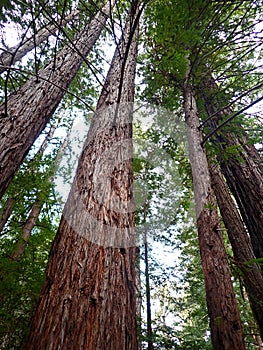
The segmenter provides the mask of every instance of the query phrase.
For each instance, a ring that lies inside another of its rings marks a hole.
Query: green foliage
[[[1,280],[0,281],[0,296],[1,300],[0,315],[0,336],[2,349],[21,349],[27,338],[32,315],[39,295],[40,289],[44,281],[45,275],[45,268],[48,258],[49,249],[54,233],[50,234],[50,230],[42,230],[42,234],[35,232],[36,237],[34,236],[27,250],[27,254],[18,262],[13,260],[7,255],[7,251],[12,249],[13,244],[7,241],[1,243],[0,249],[2,256],[0,259]]]
[[[57,151],[52,149],[47,153],[37,153],[32,156],[33,150],[31,152],[9,187],[7,192],[2,201],[2,207],[7,198],[13,198],[15,204],[11,215],[1,234],[0,251],[0,297],[1,301],[0,312],[0,335],[1,349],[21,349],[26,341],[29,332],[30,324],[33,313],[39,294],[41,288],[45,278],[45,271],[48,260],[49,252],[51,245],[57,229],[61,212],[61,206],[55,195],[54,186],[51,180],[54,173],[54,161]],[[21,241],[23,232],[22,231],[32,207],[36,202],[40,204],[42,208],[39,216],[28,240],[24,242],[25,246],[25,250],[21,256],[17,260],[12,257],[15,248],[18,241]]]

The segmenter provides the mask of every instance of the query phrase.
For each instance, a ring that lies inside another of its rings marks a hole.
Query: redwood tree
[[[211,140],[218,150],[218,158],[220,165],[229,187],[235,198],[249,233],[256,258],[263,258],[263,233],[262,229],[263,225],[263,167],[261,163],[261,158],[254,145],[250,143],[244,130],[239,123],[234,121],[229,123],[223,128],[210,137]],[[233,114],[230,108],[219,108],[223,104],[218,102],[216,94],[219,90],[211,74],[208,80],[203,81],[200,91],[209,117],[205,125],[209,125],[209,130],[212,131],[226,118]],[[228,149],[234,149],[233,155],[228,154]]]
[[[206,295],[208,311],[210,322],[212,342],[214,350],[230,349],[235,350],[245,349],[244,339],[240,317],[235,297],[222,234],[220,227],[216,206],[216,200],[212,188],[208,165],[205,150],[201,147],[202,137],[199,128],[199,122],[197,108],[191,84],[191,78],[189,74],[190,67],[186,76],[183,90],[184,94],[184,107],[191,168],[192,172],[196,211],[199,243],[203,270],[206,287]]]
[[[137,250],[134,237],[134,225],[132,197],[132,104],[134,96],[134,83],[137,49],[138,25],[138,4],[133,2],[121,42],[115,52],[82,153],[80,157],[75,178],[65,207],[57,234],[51,251],[47,274],[34,317],[30,335],[25,349],[83,349],[87,350],[102,349],[138,349],[136,326],[136,275],[135,262]]]
[[[234,254],[234,261],[239,269],[243,281],[250,301],[252,311],[260,331],[263,340],[263,276],[260,268],[255,262],[255,257],[252,246],[251,241],[240,215],[222,174],[220,167],[216,164],[212,164],[210,167],[210,171],[212,178],[212,186],[214,190],[220,210]]]
[[[78,33],[74,42],[64,47],[48,65],[39,71],[37,75],[33,77],[28,81],[16,92],[10,95],[0,107],[0,127],[1,131],[0,148],[0,198],[2,197],[11,180],[18,169],[30,148],[36,139],[43,130],[55,111],[57,107],[83,62],[95,43],[106,23],[106,21],[112,10],[113,2],[109,0],[103,9],[101,9],[90,23],[79,33]]]

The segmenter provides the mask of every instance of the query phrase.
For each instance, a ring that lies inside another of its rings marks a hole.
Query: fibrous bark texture
[[[240,317],[233,289],[232,282],[222,235],[219,224],[219,219],[216,208],[215,196],[212,190],[207,159],[204,149],[201,146],[202,138],[199,129],[199,123],[196,104],[191,85],[189,83],[189,77],[187,77],[184,88],[184,105],[190,161],[192,173],[196,207],[198,234],[202,265],[205,281],[208,312],[210,322],[212,342],[214,350],[236,350],[245,349],[244,339],[243,334]]]
[[[250,301],[252,311],[260,331],[263,340],[263,276],[260,267],[255,262],[255,257],[249,236],[232,197],[218,165],[213,163],[210,167],[210,171],[212,178],[212,184],[220,210],[228,235],[233,251],[236,264],[239,269],[240,269],[242,278]]]
[[[105,6],[76,38],[74,47],[67,46],[60,51],[57,55],[55,61],[53,60],[44,68],[40,70],[37,77],[33,77],[27,82],[16,92],[12,94],[0,108],[0,128],[1,132],[0,145],[0,199],[36,138],[43,130],[55,111],[66,91],[79,69],[83,61],[94,45],[106,23],[107,17],[110,14],[112,5],[110,1]]]
[[[135,262],[137,251],[134,233],[132,180],[132,104],[134,93],[134,83],[137,49],[138,28],[132,11],[125,28],[125,34],[115,54],[80,158],[76,174],[51,252],[46,279],[34,317],[30,335],[26,349],[107,350],[138,350],[136,326],[136,271]],[[116,105],[118,99],[120,104]]]

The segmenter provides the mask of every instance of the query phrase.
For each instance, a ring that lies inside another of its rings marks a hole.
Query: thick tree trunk
[[[192,172],[197,219],[198,235],[202,264],[206,287],[206,295],[211,331],[212,342],[214,350],[238,350],[245,349],[244,339],[243,334],[240,317],[233,289],[232,282],[222,235],[219,224],[219,219],[216,208],[216,203],[214,194],[212,190],[207,160],[205,152],[201,146],[202,138],[199,129],[199,122],[196,105],[191,86],[187,76],[184,87],[184,106],[188,140],[190,161]]]
[[[47,39],[50,35],[54,34],[59,28],[67,23],[73,19],[79,14],[78,9],[70,14],[63,20],[62,20],[60,24],[51,22],[45,27],[38,32],[33,36],[29,38],[26,38],[17,45],[16,46],[4,51],[0,55],[0,74],[5,71],[11,66],[15,63],[20,60],[35,47],[39,45]]]
[[[46,67],[39,71],[38,77],[33,77],[20,88],[17,92],[12,94],[0,108],[0,128],[1,132],[0,147],[0,199],[6,189],[30,148],[36,139],[43,130],[53,114],[69,86],[79,69],[81,64],[93,46],[100,34],[112,9],[111,1],[108,1],[107,5],[100,11],[90,23],[77,37],[74,48],[70,46],[63,48],[60,53],[56,56],[56,60],[49,63]]]
[[[4,227],[6,223],[10,217],[13,211],[14,206],[15,202],[14,198],[9,197],[6,201],[5,206],[3,208],[0,220],[0,234],[1,236]]]
[[[260,267],[251,261],[256,259],[255,258],[251,242],[236,206],[232,198],[226,183],[223,177],[220,169],[218,165],[214,164],[210,166],[210,171],[212,178],[212,185],[215,192],[220,210],[228,235],[233,251],[236,263],[241,272],[241,274],[250,302],[252,311],[260,331],[263,340],[263,277]],[[248,264],[249,260],[252,262]]]
[[[137,49],[138,29],[133,32],[135,20],[127,22],[123,42],[116,51],[102,92],[97,107],[79,162],[76,174],[62,217],[60,225],[51,252],[46,278],[32,324],[31,333],[25,349],[63,349],[107,350],[126,349],[137,350],[138,346],[136,327],[136,273],[135,260],[137,251],[134,232],[132,185],[132,107]],[[121,102],[119,106],[115,106],[117,101]],[[133,33],[133,40],[129,41]]]
[[[213,135],[211,141],[221,149],[222,155],[219,155],[218,158],[220,165],[229,187],[235,198],[249,233],[256,258],[263,258],[263,168],[261,164],[261,159],[255,147],[249,143],[244,130],[241,125],[232,122],[233,132],[228,131],[228,129],[224,129]],[[219,107],[214,99],[215,93],[218,89],[213,78],[212,77],[204,83],[201,89],[202,95],[208,115],[215,115],[207,124],[211,131],[220,124],[222,118],[231,114],[231,110],[227,108],[222,111],[217,113]],[[234,155],[226,157],[228,147],[234,148],[236,152]]]

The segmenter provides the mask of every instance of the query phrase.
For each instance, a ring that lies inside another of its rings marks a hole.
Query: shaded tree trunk
[[[6,189],[30,148],[36,139],[43,130],[55,111],[57,107],[88,53],[89,53],[105,25],[107,18],[111,12],[112,2],[108,1],[107,5],[103,8],[77,37],[75,41],[74,47],[68,46],[64,47],[57,55],[55,61],[50,62],[46,67],[40,70],[37,77],[33,77],[22,86],[17,92],[12,94],[0,108],[0,127],[1,131],[0,150],[0,199]]]
[[[245,349],[244,338],[238,309],[231,280],[231,276],[229,268],[217,211],[215,197],[211,186],[211,182],[206,155],[204,150],[201,146],[202,138],[199,128],[199,122],[196,104],[191,85],[189,81],[190,77],[186,76],[184,87],[184,106],[190,161],[192,173],[196,208],[198,235],[202,264],[205,281],[208,312],[210,322],[212,342],[214,350],[236,350]]]
[[[32,207],[27,219],[24,225],[23,225],[21,238],[17,241],[13,250],[11,257],[14,260],[19,261],[21,257],[24,253],[28,242],[31,236],[33,228],[35,227],[45,201],[44,199],[45,197],[44,193],[38,193],[35,202]],[[57,119],[52,125],[47,135],[36,154],[34,158],[45,151],[47,147],[55,132],[59,122]],[[61,146],[58,151],[55,159],[53,168],[55,173],[57,166],[60,161],[62,153],[67,145],[71,130],[71,126]],[[51,182],[55,179],[53,175],[46,181]]]
[[[14,260],[19,261],[21,257],[24,253],[26,245],[31,235],[33,229],[36,224],[38,218],[42,208],[43,204],[44,203],[40,203],[36,202],[33,206],[27,219],[23,227],[22,232],[22,238],[18,240],[15,246],[12,254],[11,257]]]
[[[6,200],[6,202],[3,208],[0,221],[0,234],[2,234],[3,229],[5,225],[10,217],[13,211],[14,206],[15,202],[14,198],[10,197]]]
[[[87,136],[79,161],[75,178],[65,207],[57,234],[51,251],[46,280],[42,290],[33,321],[30,336],[25,349],[64,349],[107,350],[126,349],[137,350],[138,346],[136,327],[136,271],[135,262],[137,251],[134,230],[132,182],[132,105],[134,94],[134,83],[138,36],[137,23],[132,12],[126,25],[124,38],[116,51]],[[116,105],[117,100],[120,104]]]
[[[78,9],[70,14],[63,20],[62,20],[60,24],[51,22],[45,27],[38,32],[30,38],[25,38],[16,46],[4,51],[0,55],[0,74],[8,69],[8,67],[14,64],[21,59],[35,47],[39,45],[47,39],[50,35],[54,34],[59,28],[67,23],[73,19],[79,14]]]
[[[240,269],[242,278],[250,301],[252,311],[260,331],[263,340],[263,277],[260,267],[254,263],[255,257],[250,239],[234,202],[218,165],[212,164],[210,167],[210,172],[212,176],[212,185],[215,192],[220,210],[228,235],[233,251],[237,266]]]
[[[212,137],[211,141],[222,151],[218,158],[220,165],[229,187],[235,198],[244,222],[248,230],[256,258],[263,258],[263,252],[263,168],[261,164],[261,159],[254,145],[249,144],[246,134],[241,125],[232,122],[229,126],[219,131]],[[220,107],[216,102],[214,96],[218,89],[214,80],[211,76],[203,85],[201,92],[208,115],[215,115],[207,123],[211,131],[219,124],[223,117],[231,115],[231,109],[227,108],[220,112],[217,112]],[[235,155],[228,155],[228,146],[235,150]]]
[[[59,124],[60,120],[60,118],[57,118],[52,124],[44,140],[38,150],[35,156],[37,156],[43,153],[47,148],[54,135],[55,132]]]

